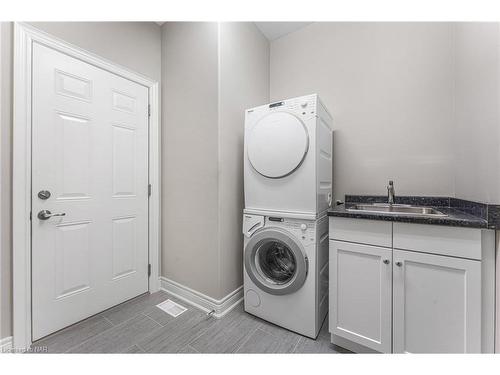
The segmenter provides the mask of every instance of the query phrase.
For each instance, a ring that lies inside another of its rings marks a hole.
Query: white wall
[[[455,28],[454,48],[455,54],[455,114],[454,145],[456,154],[455,171],[455,188],[457,197],[464,199],[500,204],[500,121],[499,114],[500,104],[498,91],[500,64],[499,58],[500,42],[500,32],[498,23],[456,23]]]
[[[453,51],[452,44],[453,30],[451,24],[429,23],[314,23],[271,43],[271,76],[270,95],[272,101],[317,92],[334,116],[334,194],[336,199],[343,199],[345,194],[385,194],[388,179],[394,179],[397,195],[454,195],[454,151],[451,137],[453,126]]]
[[[162,80],[162,104],[163,108],[162,123],[162,267],[161,274],[170,279],[216,298],[219,294],[218,221],[218,38],[217,23],[206,23],[170,22],[163,25],[162,30],[163,73]]]
[[[30,24],[48,33],[100,56],[137,72],[160,82],[161,74],[161,31],[160,26],[153,22],[30,22]]]
[[[242,285],[243,269],[243,259],[242,213],[244,206],[243,181],[243,142],[245,110],[269,102],[269,43],[253,23],[221,23],[220,30],[220,88],[219,161],[219,211],[220,239],[220,280],[221,296],[226,295]]]
[[[156,23],[118,22],[59,22],[57,23],[32,23],[35,27],[52,34],[62,39],[139,73],[159,81],[161,77],[161,29]],[[12,196],[11,192],[12,178],[12,161],[11,157],[12,143],[11,99],[12,89],[12,23],[5,22],[1,24],[1,57],[0,61],[1,71],[1,120],[0,135],[1,149],[0,153],[1,179],[1,243],[1,281],[2,291],[0,297],[0,338],[12,335],[12,320],[11,316],[12,302],[11,266],[12,252],[11,233],[12,229],[11,218]]]
[[[163,276],[218,300],[242,285],[242,247],[243,173],[242,151],[245,108],[268,102],[269,72],[269,43],[252,23],[222,23],[219,28],[217,23],[166,23],[163,27],[163,156],[163,246]]]
[[[12,313],[11,309],[12,303],[12,271],[11,267],[12,255],[11,223],[12,213],[11,193],[12,177],[11,162],[12,140],[12,115],[11,110],[12,102],[11,98],[12,86],[12,24],[1,21],[0,26],[0,287],[0,339],[11,335],[11,329]]]

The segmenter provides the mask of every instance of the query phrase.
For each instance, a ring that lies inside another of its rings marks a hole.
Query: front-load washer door
[[[290,234],[285,231],[278,228],[266,228],[256,232],[250,239],[245,248],[245,269],[248,275],[258,288],[266,292],[275,295],[283,295],[292,293],[300,289],[306,280],[308,269],[308,260],[302,245]]]
[[[287,176],[292,173],[300,166],[304,159],[308,150],[309,144],[309,139],[306,127],[302,121],[296,116],[290,113],[284,112],[274,112],[265,116],[257,122],[248,135],[247,146],[247,156],[253,168],[260,174],[269,178],[281,178]]]

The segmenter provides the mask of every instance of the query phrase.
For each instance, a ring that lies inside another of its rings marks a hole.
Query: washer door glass
[[[255,285],[262,290],[271,294],[278,295],[290,294],[300,289],[306,280],[308,269],[308,261],[301,243],[290,233],[279,228],[265,228],[254,233],[245,248],[245,269],[248,275]]]
[[[274,112],[265,116],[257,122],[248,135],[247,146],[247,156],[253,168],[260,174],[269,178],[282,178],[292,173],[300,166],[304,159],[308,150],[309,143],[309,139],[306,128],[302,121],[293,114],[285,112]]]
[[[256,258],[256,263],[262,274],[265,277],[271,282],[277,284],[285,284],[291,281],[296,272],[297,264],[295,256],[287,245],[280,241],[269,241],[262,244],[257,251]]]

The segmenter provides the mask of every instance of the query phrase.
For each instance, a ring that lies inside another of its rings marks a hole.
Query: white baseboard
[[[243,286],[241,286],[221,299],[217,300],[204,294],[176,282],[165,277],[160,277],[160,289],[179,299],[184,301],[194,306],[207,313],[214,311],[213,316],[219,318],[226,314],[243,301]]]
[[[0,339],[0,353],[4,353],[9,352],[12,348],[12,336],[8,336],[10,337],[7,337]]]

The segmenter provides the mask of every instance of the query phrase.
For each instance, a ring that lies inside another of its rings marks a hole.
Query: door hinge
[[[151,115],[151,107],[148,103],[148,117],[152,116]]]
[[[151,276],[151,264],[148,264],[148,276]]]
[[[32,221],[32,213],[30,210],[29,220]]]
[[[152,193],[152,185],[150,184],[148,184],[148,197],[150,197]]]

